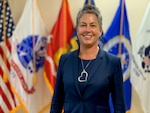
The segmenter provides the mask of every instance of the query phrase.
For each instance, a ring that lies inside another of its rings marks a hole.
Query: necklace
[[[84,69],[84,67],[83,60],[81,58],[82,70],[82,71],[79,77],[78,76],[78,81],[81,82],[86,82],[88,77],[88,73],[85,69],[88,67],[91,62],[91,60],[89,61],[85,67]]]

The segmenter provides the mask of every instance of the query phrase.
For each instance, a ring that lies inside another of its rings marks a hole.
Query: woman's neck
[[[96,58],[99,50],[99,46],[97,46],[90,48],[86,48],[82,47],[80,48],[79,57],[80,58],[85,60],[89,60],[94,59]]]

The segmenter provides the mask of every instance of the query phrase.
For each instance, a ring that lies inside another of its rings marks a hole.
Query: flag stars
[[[6,15],[9,16],[11,14],[8,12],[6,12]]]
[[[9,6],[8,8],[8,4],[5,0],[6,10],[6,12],[5,11],[2,6],[3,5],[1,1],[0,6],[1,13],[0,20],[0,41],[4,40],[2,39],[5,38],[10,38],[12,34],[12,32],[14,29],[15,28],[14,25],[11,13]],[[4,35],[4,32],[6,32],[6,37],[2,36]],[[5,22],[5,28],[4,25],[4,20]],[[5,13],[7,14],[5,16],[4,13]]]
[[[1,25],[3,21],[2,20],[0,17],[0,25]]]
[[[0,30],[2,27],[2,25],[0,21]]]
[[[7,36],[10,37],[12,35],[9,33],[7,33]]]

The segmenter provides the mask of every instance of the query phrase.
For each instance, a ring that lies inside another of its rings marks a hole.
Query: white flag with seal
[[[140,27],[134,40],[133,41],[133,52],[131,68],[131,82],[136,91],[139,96],[144,113],[150,113],[150,3],[149,3],[143,19]]]
[[[44,61],[49,32],[48,31],[45,26],[44,21],[43,21],[40,13],[38,7],[36,0],[27,0],[25,6],[25,8],[12,37],[12,48],[11,69],[11,76],[10,78],[13,90],[13,91],[18,99],[19,99],[23,109],[26,113],[38,113],[44,111],[46,107],[49,108],[51,97],[51,95],[43,76],[44,66]]]

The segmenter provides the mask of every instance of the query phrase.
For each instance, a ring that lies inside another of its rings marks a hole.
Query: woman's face
[[[86,13],[84,14],[83,14],[79,21],[79,24],[77,26],[77,32],[78,38],[80,42],[80,46],[83,45],[81,46],[92,47],[90,46],[96,45],[97,46],[99,38],[100,34],[101,36],[102,30],[100,26],[99,27],[98,18],[97,19],[96,15],[90,13]]]

